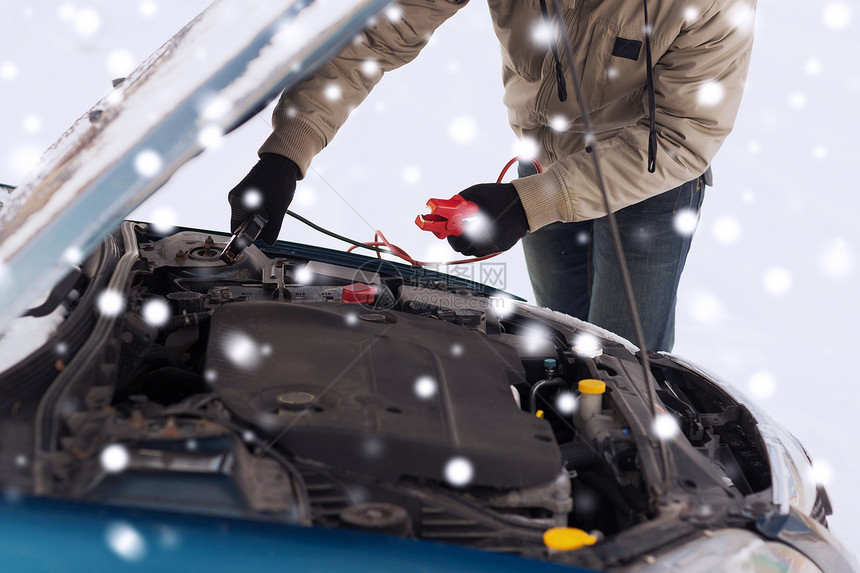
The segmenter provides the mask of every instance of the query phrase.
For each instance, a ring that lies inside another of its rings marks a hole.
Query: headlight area
[[[679,549],[661,554],[659,562],[634,569],[635,573],[673,573],[682,571],[686,573],[735,573],[741,571],[745,573],[825,573],[813,562],[798,551],[781,543],[770,542],[751,532],[738,529],[726,529],[712,532],[706,537],[690,543]]]
[[[710,425],[715,435],[722,438],[722,446],[730,450],[731,456],[719,455],[714,459],[736,486],[740,486],[745,496],[743,513],[755,520],[756,539],[762,537],[787,544],[750,542],[747,552],[755,558],[754,562],[780,564],[779,571],[836,571],[860,571],[860,564],[828,530],[826,517],[833,513],[825,487],[815,482],[811,460],[800,442],[739,391],[705,369],[685,359],[666,353],[661,353],[653,357],[655,376],[662,381],[661,399],[673,406],[673,413],[689,435],[697,433],[698,425]],[[742,536],[735,532],[724,537],[740,544]],[[706,568],[701,570],[728,571],[732,569]],[[721,417],[709,413],[716,410],[724,412]],[[702,547],[711,547],[707,541],[699,541]],[[710,449],[699,447],[704,455]],[[733,419],[733,424],[727,424],[726,418]]]

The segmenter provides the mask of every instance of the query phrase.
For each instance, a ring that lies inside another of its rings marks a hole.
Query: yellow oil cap
[[[580,393],[587,394],[601,394],[605,393],[606,385],[604,381],[593,379],[586,379],[579,381],[578,386]]]
[[[543,537],[544,543],[548,548],[563,551],[572,551],[588,545],[592,545],[597,542],[597,538],[580,529],[564,527],[556,527],[545,531]]]

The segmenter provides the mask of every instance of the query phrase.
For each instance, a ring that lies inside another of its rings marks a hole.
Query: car
[[[801,444],[750,401],[706,370],[670,353],[642,353],[634,344],[594,325],[533,305],[481,283],[390,260],[287,242],[249,244],[224,261],[231,236],[222,232],[185,228],[164,231],[149,223],[122,219],[207,144],[205,134],[227,134],[349,41],[387,2],[346,0],[336,9],[321,1],[245,4],[227,0],[214,4],[92,108],[48,151],[31,177],[16,189],[6,189],[0,217],[0,380],[4,561],[11,569],[109,569],[130,563],[151,567],[232,569],[290,564],[310,568],[422,568],[426,570],[757,571],[860,571],[860,567],[825,526],[830,504],[825,489],[810,479],[811,462]],[[195,56],[202,48],[211,55],[202,65]]]

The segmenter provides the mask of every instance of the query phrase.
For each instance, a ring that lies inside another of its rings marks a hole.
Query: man
[[[537,160],[545,168],[540,174],[521,163],[520,178],[509,184],[479,184],[459,193],[477,204],[486,223],[481,230],[448,239],[457,252],[480,255],[508,249],[522,238],[537,303],[588,320],[633,340],[635,333],[626,307],[592,155],[597,152],[610,205],[618,221],[648,349],[670,351],[674,340],[674,313],[676,294],[706,184],[710,184],[710,162],[733,126],[741,98],[750,57],[755,0],[563,0],[560,15],[545,0],[487,0],[502,50],[503,79],[510,124],[519,138],[533,140],[538,148]],[[465,4],[467,0],[401,0],[395,13],[383,18],[314,75],[281,97],[273,118],[274,131],[260,149],[260,161],[229,195],[233,229],[254,210],[266,210],[269,220],[260,237],[269,244],[275,241],[298,179],[303,178],[313,157],[328,144],[350,111],[364,99],[383,73],[415,59],[435,29]],[[578,98],[566,96],[572,65],[579,74],[593,134],[588,136]],[[562,40],[540,32],[549,28],[567,34],[576,61],[569,63]],[[259,191],[250,202],[248,190]]]

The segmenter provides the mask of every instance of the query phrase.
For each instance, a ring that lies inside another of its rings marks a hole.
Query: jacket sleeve
[[[401,0],[379,16],[376,22],[313,75],[288,92],[283,93],[273,113],[273,133],[260,148],[259,153],[276,153],[292,159],[300,167],[300,177],[304,177],[313,157],[328,144],[345,121],[351,111],[363,101],[385,72],[395,69],[413,60],[427,43],[435,29],[466,4],[469,0]]]
[[[654,67],[654,77],[658,143],[656,172],[647,173],[649,128],[647,92],[643,89],[641,95],[644,117],[634,125],[625,128],[615,137],[595,143],[608,195],[611,210],[615,211],[676,187],[703,174],[734,125],[743,92],[752,48],[755,0],[736,2],[717,1],[699,20],[679,34]],[[577,221],[598,218],[606,214],[591,154],[585,150],[556,161],[541,174],[514,181],[526,211],[531,231],[556,221]]]

